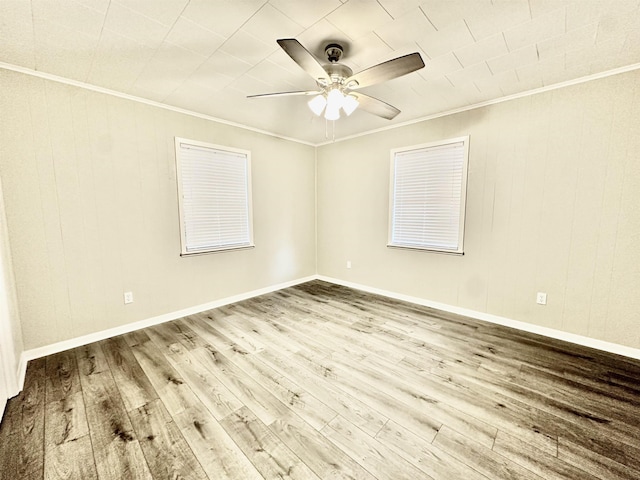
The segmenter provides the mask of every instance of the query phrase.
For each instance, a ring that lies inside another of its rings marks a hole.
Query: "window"
[[[434,143],[392,150],[391,155],[390,210],[389,246],[420,249],[461,254],[463,253],[463,239],[469,136]]]
[[[182,255],[194,254],[249,247],[253,247],[251,207],[251,191],[250,152],[231,148],[218,146],[175,137],[176,153]]]

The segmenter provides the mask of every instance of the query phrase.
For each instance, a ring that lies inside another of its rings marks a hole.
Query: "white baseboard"
[[[317,279],[316,274],[291,281],[278,284],[228,297],[180,310],[113,328],[97,332],[25,351],[21,354],[17,377],[20,391],[23,389],[28,361],[74,348],[155,325],[178,319],[184,317],[272,292]]]
[[[532,333],[568,342],[635,359],[640,359],[640,349],[617,344],[554,329],[536,325],[469,309],[431,301],[417,297],[410,296],[346,281],[321,275],[316,275],[317,279],[367,292],[376,294],[444,311],[469,317],[475,319],[505,326]]]

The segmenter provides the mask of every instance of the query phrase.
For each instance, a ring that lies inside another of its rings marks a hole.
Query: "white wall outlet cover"
[[[350,260],[349,259],[346,263],[346,268],[348,269],[352,268],[352,265]]]
[[[124,303],[127,304],[132,303],[133,301],[133,293],[131,292],[124,292]]]
[[[536,300],[537,304],[544,305],[546,305],[547,301],[547,294],[543,292],[538,292],[536,298]]]

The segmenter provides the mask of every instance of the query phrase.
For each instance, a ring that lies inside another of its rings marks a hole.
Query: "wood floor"
[[[336,479],[580,479],[640,479],[640,362],[317,281],[313,282],[29,362],[24,392],[10,401],[0,427],[0,480],[37,479]]]

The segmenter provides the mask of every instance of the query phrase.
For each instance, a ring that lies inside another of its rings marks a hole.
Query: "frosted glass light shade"
[[[348,116],[352,114],[358,106],[359,102],[355,96],[351,95],[346,95],[344,99],[342,107],[344,111]]]
[[[326,105],[327,101],[324,95],[318,95],[311,99],[308,103],[309,108],[312,110],[315,115],[320,116]]]
[[[339,112],[340,108],[341,107],[333,105],[329,102],[326,109],[324,117],[328,120],[337,120],[341,117]]]
[[[337,88],[333,88],[328,92],[327,97],[327,103],[325,113],[325,118],[328,120],[336,120],[340,118],[340,109],[344,102],[344,96],[342,92]]]

